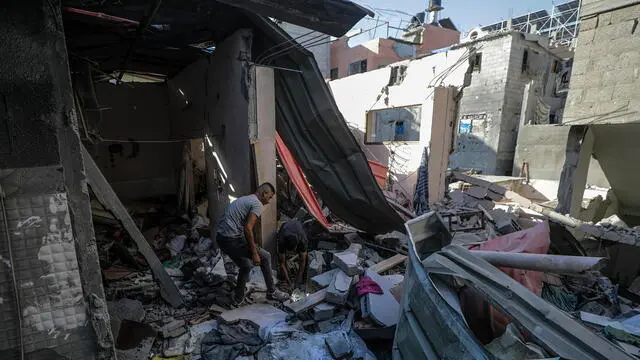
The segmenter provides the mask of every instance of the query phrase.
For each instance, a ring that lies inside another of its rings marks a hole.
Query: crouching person
[[[254,235],[254,229],[258,219],[261,215],[264,206],[268,204],[275,194],[275,187],[268,182],[259,186],[254,194],[238,198],[229,205],[219,222],[216,239],[221,250],[229,256],[239,268],[239,272],[233,301],[235,306],[240,306],[244,304],[246,284],[253,266],[260,266],[267,288],[267,298],[271,300],[282,301],[289,299],[289,295],[276,289],[271,268],[271,256],[269,252],[257,246]]]

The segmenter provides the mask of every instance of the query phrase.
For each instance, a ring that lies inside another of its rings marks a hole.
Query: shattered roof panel
[[[403,221],[387,202],[369,166],[368,161],[338,109],[327,85],[321,76],[314,58],[310,52],[300,47],[292,47],[278,56],[274,56],[268,65],[297,71],[276,70],[275,74],[277,130],[289,149],[293,154],[313,188],[324,202],[334,214],[349,224],[361,230],[376,234],[380,234],[403,229]],[[260,31],[254,39],[254,46],[272,50],[274,45],[286,43],[291,39],[286,33],[271,21],[255,16],[254,20]]]

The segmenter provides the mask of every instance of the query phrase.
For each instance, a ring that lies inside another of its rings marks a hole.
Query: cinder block
[[[612,14],[612,12],[606,12],[598,15],[598,25],[599,27],[606,26],[611,24]]]
[[[614,85],[608,85],[610,86],[605,86],[593,88],[590,88],[585,91],[584,100],[585,101],[589,102],[608,101],[612,100],[614,91]]]
[[[629,108],[629,100],[615,100],[610,102],[601,102],[596,104],[595,111],[595,116],[603,116],[607,117],[610,116],[612,117],[621,113],[627,112]]]
[[[616,70],[605,71],[602,75],[602,80],[600,84],[603,86],[612,85],[628,84],[634,82],[634,80],[631,73],[626,71]]]
[[[597,28],[598,24],[598,17],[592,17],[594,18],[585,19],[580,21],[580,26],[579,37],[581,36],[583,32]]]
[[[614,100],[627,100],[635,102],[640,102],[636,99],[638,99],[638,93],[640,84],[633,82],[635,83],[616,85],[614,87],[612,98]]]
[[[334,316],[335,308],[335,306],[325,303],[321,303],[313,308],[314,318],[315,321],[322,321],[330,319]]]
[[[344,305],[346,302],[348,297],[349,291],[353,282],[353,278],[342,271],[340,269],[336,274],[333,280],[329,286],[327,292],[326,301],[333,304],[340,305]]]
[[[610,20],[613,24],[630,20],[636,19],[640,17],[640,4],[630,6],[612,11]],[[584,25],[584,21],[581,21],[580,25],[581,29]]]

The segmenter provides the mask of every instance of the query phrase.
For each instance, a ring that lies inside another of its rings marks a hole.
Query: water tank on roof
[[[429,6],[427,10],[428,11],[439,11],[443,9],[442,4],[442,0],[430,0],[429,2]]]

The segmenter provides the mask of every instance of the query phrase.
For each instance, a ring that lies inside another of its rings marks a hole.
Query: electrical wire
[[[297,48],[309,47],[311,45],[321,41],[325,41],[326,34],[320,34],[305,40],[301,42],[292,42],[290,46],[284,48],[277,51],[275,51],[268,55],[262,57],[258,63],[261,64],[265,64],[270,61],[276,57],[280,56],[281,54],[285,54],[294,49]]]
[[[268,53],[281,46],[295,41],[303,37],[310,35],[315,31],[312,30],[299,36],[295,38],[289,39],[286,41],[275,45],[267,49],[262,53],[256,57],[256,63],[259,63],[264,56],[267,56]]]
[[[291,46],[287,47],[267,56],[262,57],[260,61],[256,61],[257,64],[265,64],[269,61],[273,61],[277,57],[285,55],[291,51],[296,48],[309,48],[322,45],[333,42],[333,40],[324,41],[324,39],[313,41],[319,37],[324,37],[327,35],[321,34],[310,39],[308,39],[301,43],[293,42]],[[389,22],[384,22],[372,27],[364,30],[357,34],[346,37],[348,39],[362,34],[378,28],[388,23]]]
[[[2,212],[5,234],[7,242],[10,266],[17,311],[17,316],[19,328],[20,344],[20,359],[25,360],[24,339],[24,333],[21,309],[22,307],[18,290],[13,253],[10,236],[8,218],[5,202],[5,192],[0,184],[0,205]]]

